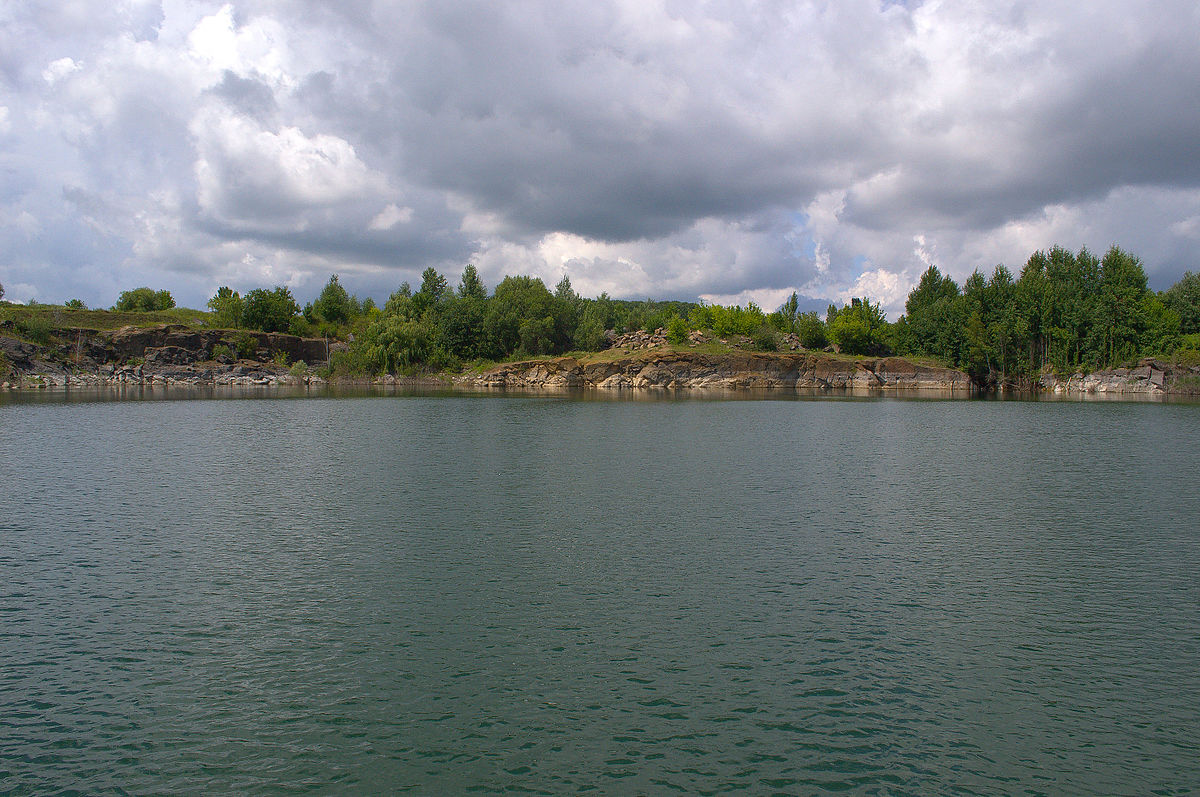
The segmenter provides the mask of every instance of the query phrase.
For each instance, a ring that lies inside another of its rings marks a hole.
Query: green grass
[[[208,326],[212,314],[204,311],[182,308],[150,312],[120,312],[108,310],[77,310],[58,305],[41,304],[30,306],[0,302],[0,321],[11,321],[16,325],[57,329],[76,328],[99,330],[115,330],[126,326],[149,327],[164,324],[180,324],[193,327]]]

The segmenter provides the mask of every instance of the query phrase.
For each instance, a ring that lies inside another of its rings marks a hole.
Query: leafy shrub
[[[761,351],[778,351],[778,333],[769,324],[765,323],[750,336],[755,349]]]
[[[311,304],[312,312],[317,318],[335,325],[348,321],[352,316],[357,314],[358,309],[345,288],[340,285],[338,275],[334,273],[318,298]]]
[[[16,329],[19,335],[32,342],[44,345],[50,342],[52,327],[48,318],[35,315],[16,321]]]
[[[244,302],[239,293],[226,286],[222,286],[212,298],[206,304],[214,314],[214,325],[223,328],[237,328],[241,326],[244,309]]]
[[[67,309],[74,310],[87,310],[86,304],[82,300],[75,298],[76,299],[71,299],[65,302],[64,305]]]
[[[307,366],[304,360],[298,360],[290,367],[289,372],[292,376],[299,377],[304,376],[307,371]]]
[[[844,353],[857,354],[871,353],[881,347],[886,321],[877,303],[871,304],[867,298],[860,299],[854,298],[850,304],[838,309],[831,304],[827,320],[828,339]]]
[[[676,313],[669,320],[666,325],[667,335],[668,341],[676,345],[681,345],[686,342],[689,329],[686,321]]]
[[[288,333],[299,337],[314,337],[314,332],[310,322],[302,316],[296,316],[289,322]]]
[[[154,291],[147,287],[140,287],[120,294],[113,310],[125,312],[150,312],[164,310],[175,307],[175,302],[169,291],[165,290]]]
[[[820,319],[816,312],[807,312],[797,316],[795,320],[795,328],[801,345],[809,349],[823,349],[828,343],[825,323]]]
[[[246,327],[267,332],[287,332],[294,317],[298,315],[300,310],[289,289],[283,286],[276,286],[273,290],[254,289],[245,296],[243,310],[243,323]]]
[[[272,353],[272,362],[276,365],[285,366],[289,365],[290,358],[286,351],[278,349]]]
[[[233,350],[228,345],[222,344],[216,344],[213,348],[212,357],[214,360],[227,359],[235,359]]]
[[[243,359],[253,359],[256,354],[258,346],[258,339],[246,333],[242,333],[235,338],[233,342],[239,357]]]

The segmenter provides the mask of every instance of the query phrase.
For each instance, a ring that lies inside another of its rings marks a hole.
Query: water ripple
[[[809,794],[1186,793],[1200,782],[1200,586],[1200,503],[1194,452],[1200,450],[1200,409],[1188,406],[906,402],[577,402],[550,400],[393,398],[389,399],[0,406],[0,778],[0,793],[322,792],[751,793]]]

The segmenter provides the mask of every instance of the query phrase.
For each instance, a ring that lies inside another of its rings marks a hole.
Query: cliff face
[[[727,354],[715,355],[690,352],[663,352],[585,363],[568,357],[503,364],[481,374],[459,378],[458,383],[481,387],[515,389],[621,388],[790,389],[848,388],[853,389],[931,389],[957,391],[967,394],[973,389],[968,376],[961,371],[919,365],[900,358],[888,358],[866,361],[851,361],[810,353],[785,353],[775,354],[735,351]]]
[[[50,331],[52,343],[43,345],[26,342],[0,333],[0,352],[11,373],[0,375],[0,381],[17,386],[31,379],[38,385],[98,384],[160,382],[187,384],[226,383],[262,384],[289,381],[287,367],[271,362],[277,357],[288,362],[322,363],[328,359],[326,341],[276,333],[195,329],[175,324],[149,328],[128,327],[113,331],[67,328]],[[237,361],[228,358],[214,362],[214,347],[236,348],[239,341],[254,348],[253,357]]]
[[[1135,368],[1118,368],[1085,374],[1077,373],[1066,379],[1060,379],[1052,374],[1043,374],[1038,385],[1043,390],[1058,394],[1076,395],[1080,394],[1135,395],[1151,396],[1167,394],[1180,395],[1200,395],[1200,366],[1182,366],[1163,362],[1153,358],[1142,359]]]

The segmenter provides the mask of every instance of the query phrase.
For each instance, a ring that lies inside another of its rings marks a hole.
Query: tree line
[[[979,384],[1023,383],[1048,367],[1060,373],[1092,370],[1184,350],[1200,349],[1200,275],[1189,272],[1166,292],[1149,291],[1145,271],[1139,259],[1115,246],[1101,257],[1057,247],[1031,255],[1017,276],[1001,264],[989,276],[977,270],[960,285],[931,265],[907,298],[904,315],[890,323],[877,303],[864,296],[841,306],[830,304],[824,316],[801,310],[797,293],[769,314],[752,302],[747,307],[676,301],[634,301],[579,297],[566,276],[551,291],[538,277],[507,276],[490,292],[473,265],[466,265],[455,287],[434,268],[426,268],[416,290],[404,282],[382,305],[349,294],[334,274],[315,300],[301,307],[287,287],[259,288],[244,294],[222,286],[208,302],[215,326],[328,337],[350,342],[331,362],[337,371],[353,375],[456,369],[472,362],[605,349],[612,335],[635,329],[665,329],[669,340],[682,345],[695,329],[722,338],[740,337],[742,345],[770,352],[790,341],[811,350],[830,349],[847,354],[925,356],[967,371]],[[140,288],[122,293],[114,310],[159,310],[175,306],[169,292]]]
[[[977,270],[960,285],[930,266],[907,299],[905,313],[890,330],[892,346],[900,353],[931,355],[969,372],[980,384],[1020,383],[1049,368],[1059,373],[1094,370],[1128,363],[1145,356],[1169,356],[1182,346],[1200,349],[1200,295],[1200,276],[1190,272],[1161,295],[1148,289],[1146,273],[1139,259],[1115,246],[1099,258],[1084,248],[1075,254],[1059,246],[1032,254],[1016,278],[1005,266],[997,266],[989,277]]]

